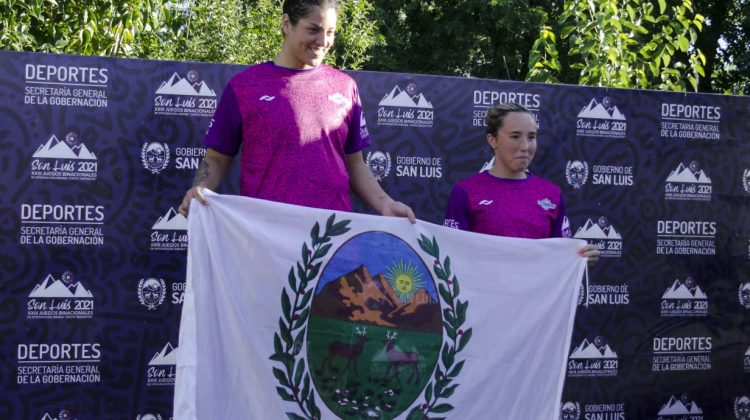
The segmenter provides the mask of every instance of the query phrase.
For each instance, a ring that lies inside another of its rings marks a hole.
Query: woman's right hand
[[[204,187],[196,186],[191,188],[186,192],[181,204],[178,209],[179,213],[186,217],[188,216],[190,203],[191,203],[192,199],[195,199],[202,204],[205,205],[207,204],[207,200],[203,194]]]

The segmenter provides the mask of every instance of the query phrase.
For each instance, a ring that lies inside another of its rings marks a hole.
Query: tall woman
[[[494,152],[494,165],[490,170],[472,176],[459,182],[453,189],[450,196],[444,224],[450,227],[493,235],[536,239],[560,237],[572,237],[560,188],[553,183],[537,176],[528,170],[537,148],[537,125],[533,114],[525,107],[519,104],[507,103],[497,105],[488,111],[486,140]],[[579,254],[589,259],[589,263],[596,262],[600,253],[593,245],[586,245],[579,250]]]
[[[280,51],[274,60],[252,66],[233,77],[225,88],[204,140],[207,152],[196,174],[192,188],[187,191],[179,210],[186,216],[193,197],[205,205],[202,188],[217,189],[227,172],[235,155],[240,154],[240,195],[312,207],[348,211],[352,210],[349,195],[350,189],[382,215],[404,216],[413,221],[415,216],[409,207],[392,199],[383,191],[365,163],[361,152],[370,142],[356,83],[346,74],[321,63],[333,44],[338,14],[336,0],[284,0],[281,24],[284,40]]]

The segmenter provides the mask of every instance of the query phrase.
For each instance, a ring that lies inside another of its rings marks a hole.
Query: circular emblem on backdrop
[[[408,418],[422,418],[435,413],[448,413],[453,407],[445,403],[459,384],[455,383],[465,362],[457,358],[471,338],[472,328],[464,328],[468,303],[460,299],[457,276],[451,273],[449,256],[441,261],[437,242],[424,236],[418,241],[422,251],[434,259],[431,265],[436,281],[418,252],[403,240],[389,233],[376,231],[364,232],[350,238],[336,249],[322,270],[323,259],[332,248],[331,239],[349,231],[349,219],[336,223],[334,214],[326,222],[323,234],[317,222],[311,231],[312,244],[302,243],[302,260],[289,272],[288,286],[282,290],[279,329],[274,335],[274,353],[270,359],[281,364],[272,370],[279,384],[276,391],[284,401],[295,402],[296,412],[286,412],[288,418],[321,418],[316,396],[341,419],[359,419],[364,418],[393,419],[409,409]],[[443,320],[443,311],[452,315]],[[422,394],[427,399],[418,403]],[[303,346],[308,352],[302,356]]]
[[[69,410],[63,409],[58,413],[58,420],[73,420],[73,416],[71,412]]]
[[[65,135],[64,140],[69,146],[76,146],[78,143],[78,135],[74,132],[70,132]]]
[[[738,295],[740,304],[747,309],[750,309],[750,282],[740,284]]]
[[[566,402],[561,404],[560,416],[559,419],[562,420],[579,420],[580,416],[580,406],[578,402]]]
[[[568,161],[566,168],[566,179],[569,184],[576,189],[580,188],[586,183],[588,175],[588,166],[586,162],[576,160],[574,161]]]
[[[158,414],[155,415],[150,413],[149,413],[142,415],[138,415],[136,418],[136,420],[162,420],[162,417]]]
[[[391,169],[391,158],[389,152],[374,151],[376,152],[368,152],[366,159],[366,162],[371,171],[376,179],[379,181],[385,178],[389,173]]]
[[[743,172],[742,181],[743,187],[745,191],[749,194],[750,194],[750,169],[745,169]]]
[[[141,152],[141,159],[143,166],[153,174],[158,174],[167,167],[170,157],[170,153],[168,145],[166,143],[152,142],[143,144]]]
[[[750,399],[746,396],[740,396],[735,399],[734,404],[734,415],[737,420],[750,420]]]
[[[193,84],[198,82],[200,79],[199,73],[195,70],[191,70],[187,72],[186,77],[189,83]]]
[[[166,295],[166,285],[163,279],[150,278],[146,279],[141,279],[138,285],[138,298],[141,304],[145,306],[150,310],[154,310],[163,303]]]

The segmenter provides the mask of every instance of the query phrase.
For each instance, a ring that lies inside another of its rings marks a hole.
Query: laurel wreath
[[[447,399],[454,393],[459,384],[451,384],[460,373],[464,365],[465,360],[456,362],[456,356],[463,350],[470,340],[472,335],[472,328],[464,330],[460,328],[465,324],[468,302],[459,300],[460,288],[458,278],[451,273],[450,262],[450,257],[446,256],[444,260],[440,262],[440,250],[434,235],[431,240],[422,234],[418,242],[422,250],[434,258],[433,270],[438,280],[438,290],[443,303],[447,306],[443,310],[443,329],[449,340],[443,344],[439,363],[433,378],[427,385],[424,392],[424,402],[412,409],[407,417],[408,420],[429,419],[428,413],[442,414],[451,411],[454,407],[447,403],[440,403],[440,399]]]
[[[332,237],[341,235],[351,230],[347,226],[351,220],[344,220],[335,223],[335,213],[326,220],[324,235],[320,237],[320,226],[317,221],[310,232],[311,242],[309,248],[306,242],[302,244],[301,253],[302,260],[296,263],[296,276],[294,266],[290,269],[288,277],[288,286],[283,288],[281,297],[282,315],[279,319],[279,331],[274,334],[274,353],[269,359],[280,363],[282,367],[273,367],[273,373],[279,384],[276,388],[278,395],[285,401],[296,402],[304,415],[287,412],[287,418],[295,420],[310,419],[321,419],[321,413],[315,401],[315,394],[310,385],[310,376],[303,357],[298,357],[303,345],[306,322],[308,318],[310,309],[309,305],[315,287],[308,287],[311,280],[315,279],[320,270],[323,259],[332,246],[330,242]]]

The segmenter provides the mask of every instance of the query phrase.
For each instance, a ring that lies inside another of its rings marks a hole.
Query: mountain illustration
[[[624,121],[625,120],[624,116],[615,105],[611,110],[607,110],[604,106],[596,101],[596,99],[592,99],[588,105],[582,108],[578,115],[579,118],[590,118],[614,120],[620,120]]]
[[[748,347],[748,349],[745,354],[745,356],[750,356],[750,347]]]
[[[672,286],[668,288],[665,292],[662,297],[664,299],[707,299],[707,295],[701,290],[699,286],[696,286],[694,292],[692,292],[683,284],[679,280],[675,280]]]
[[[160,352],[156,352],[148,364],[149,366],[160,365],[176,365],[176,360],[177,348],[175,348],[168,342]]]
[[[421,94],[413,96],[410,96],[407,91],[401,90],[397,84],[392,90],[392,91],[384,96],[379,103],[380,106],[389,106],[404,107],[421,108],[432,109],[433,107],[431,103]]]
[[[675,397],[676,396],[671,396],[670,400],[665,404],[663,405],[657,415],[674,415],[697,414],[702,414],[702,410],[698,407],[696,403],[692,401],[686,404],[681,400]]]
[[[202,81],[198,83],[191,85],[187,79],[181,77],[175,72],[168,81],[162,83],[155,93],[160,94],[178,95],[193,96],[205,96],[212,97],[216,96],[215,92],[211,89]]]
[[[159,218],[152,227],[152,229],[157,230],[187,230],[188,226],[187,218],[177,212],[174,208],[170,207],[170,208],[164,216],[159,217]]]
[[[605,345],[604,351],[597,347],[594,343],[590,342],[585,338],[584,341],[577,347],[573,351],[570,356],[571,359],[589,359],[612,358],[617,358],[617,354],[607,345]]]
[[[622,239],[620,234],[615,230],[613,226],[607,226],[606,228],[602,228],[599,224],[595,223],[590,219],[588,219],[584,226],[583,226],[576,231],[574,238],[589,239]]]
[[[67,286],[60,280],[56,279],[51,275],[48,275],[40,284],[36,285],[29,295],[29,298],[93,298],[92,293],[85,288],[79,281]]]
[[[369,323],[389,328],[396,327],[417,331],[436,333],[442,333],[442,321],[439,304],[432,300],[425,289],[421,288],[406,302],[401,301],[398,296],[384,276],[380,274],[372,277],[365,265],[360,265],[358,268],[326,284],[312,304],[311,316],[315,316],[334,319]]]
[[[54,418],[47,413],[45,413],[41,420],[56,420],[58,419]]]
[[[46,158],[67,159],[90,160],[96,160],[96,155],[89,151],[84,144],[76,145],[71,148],[66,142],[60,140],[53,134],[48,141],[40,146],[32,156],[34,158]]]
[[[687,167],[681,163],[680,163],[677,169],[673,170],[667,178],[666,180],[667,182],[690,183],[695,183],[710,184],[711,180],[705,174],[703,170],[699,170],[697,174],[695,174]]]

